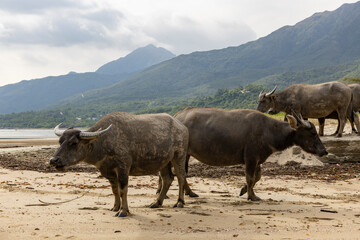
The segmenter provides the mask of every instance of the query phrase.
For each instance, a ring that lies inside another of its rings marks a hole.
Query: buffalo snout
[[[328,153],[326,149],[324,149],[321,151],[320,152],[318,155],[321,157],[327,155],[328,155]]]
[[[58,164],[59,160],[59,158],[55,157],[51,157],[50,160],[50,165],[56,166]]]
[[[54,166],[57,170],[62,170],[66,167],[65,166],[60,160],[60,158],[56,157],[51,157],[50,160],[50,165]]]

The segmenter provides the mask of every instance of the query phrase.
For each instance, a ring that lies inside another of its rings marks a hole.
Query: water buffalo
[[[356,83],[352,84],[348,84],[347,86],[351,89],[353,98],[352,99],[352,105],[351,103],[352,111],[350,114],[351,114],[348,118],[351,124],[352,132],[359,133],[360,133],[359,124],[359,119],[357,114],[356,113],[360,111],[360,84]],[[336,114],[333,114],[336,116],[332,116],[333,118],[338,119]],[[356,126],[356,128],[355,129],[354,122]],[[322,120],[325,121],[325,120],[326,119]]]
[[[114,207],[110,210],[117,212],[116,216],[123,217],[127,216],[129,212],[127,200],[128,180],[129,175],[136,176],[156,174],[160,171],[163,186],[157,200],[149,206],[155,208],[161,206],[173,179],[171,168],[173,165],[179,184],[179,196],[177,202],[174,207],[183,207],[184,203],[184,192],[183,187],[185,180],[185,163],[189,137],[187,128],[177,120],[167,114],[154,114],[136,115],[118,112],[106,115],[87,131],[82,131],[75,129],[60,130],[58,125],[55,129],[56,135],[60,136],[60,146],[54,155],[50,160],[50,164],[61,170],[68,166],[76,164],[82,161],[95,166],[99,169],[102,175],[109,180],[115,199]]]
[[[356,83],[352,84],[349,84],[348,87],[352,90],[353,98],[353,102],[352,107],[353,105],[353,109],[355,112],[359,112],[360,110],[360,84]]]
[[[241,195],[247,192],[249,200],[255,201],[260,200],[254,193],[253,188],[256,182],[260,180],[261,174],[261,170],[260,165],[273,153],[277,151],[281,151],[296,144],[306,151],[321,156],[326,155],[327,152],[320,139],[313,124],[300,118],[296,114],[287,116],[289,122],[285,122],[274,119],[254,110],[230,110],[191,108],[187,108],[174,116],[187,127],[189,131],[189,143],[188,154],[205,164],[216,166],[228,166],[232,165],[245,164],[246,174],[246,184],[241,191]]]
[[[350,88],[344,84],[339,82],[328,82],[330,83],[325,83],[313,85],[303,84],[295,84],[287,88],[280,92],[275,94],[276,86],[270,93],[260,93],[257,111],[265,112],[272,108],[275,111],[280,111],[291,115],[291,109],[300,116],[300,114],[305,118],[324,118],[335,112],[337,113],[339,121],[339,130],[336,136],[341,137],[342,135],[349,109],[349,105],[351,104],[352,94]],[[323,135],[324,124],[319,125],[319,135]]]

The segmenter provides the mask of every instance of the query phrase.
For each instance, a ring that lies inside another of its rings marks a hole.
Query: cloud
[[[230,45],[239,45],[247,41],[255,39],[256,35],[250,27],[243,23],[220,20],[205,21],[200,18],[196,19],[183,15],[175,15],[171,12],[154,16],[137,16],[129,13],[125,14],[121,10],[104,6],[100,6],[91,1],[79,1],[59,0],[55,1],[43,0],[1,0],[0,5],[0,37],[0,44],[19,44],[57,46],[61,47],[85,44],[101,47],[120,47],[133,50],[135,48],[151,43],[167,47],[178,54],[201,50],[226,47]]]
[[[248,26],[244,23],[231,21],[219,20],[204,21],[184,16],[174,16],[170,17],[163,17],[159,18],[149,25],[144,28],[144,32],[155,39],[159,42],[167,46],[178,54],[181,53],[189,53],[196,50],[200,51],[223,48],[230,46],[237,46],[251,40],[256,39],[256,33]]]
[[[95,44],[104,45],[112,44],[111,33],[118,29],[124,19],[124,15],[120,12],[107,9],[90,9],[86,11],[73,9],[72,10],[64,9],[62,10],[52,11],[41,14],[24,14],[20,17],[3,14],[3,20],[0,26],[0,43],[13,44],[41,44],[49,46],[67,46],[77,44],[85,44],[91,42]]]
[[[81,1],[61,0],[1,0],[0,3],[0,9],[4,11],[19,14],[19,13],[24,14],[29,14],[40,13],[49,10],[55,9],[57,10],[67,8],[69,9],[74,8],[85,8],[85,6]]]

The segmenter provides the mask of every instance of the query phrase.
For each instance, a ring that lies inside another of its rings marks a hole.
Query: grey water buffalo
[[[356,83],[352,84],[348,84],[348,87],[352,90],[353,98],[352,105],[354,113],[355,112],[359,112],[360,110],[360,84]]]
[[[253,190],[255,183],[259,181],[261,176],[261,166],[271,154],[277,151],[281,151],[293,145],[298,145],[307,152],[321,156],[326,155],[327,152],[320,139],[313,124],[300,118],[296,114],[292,115],[287,115],[289,122],[280,121],[267,116],[255,110],[230,110],[191,108],[186,108],[174,116],[187,127],[189,131],[189,140],[188,155],[192,156],[201,162],[209,165],[218,166],[228,166],[232,165],[245,164],[246,184],[241,191],[241,195],[248,193],[248,199],[254,201],[261,200],[255,194]]]
[[[109,180],[115,199],[114,207],[110,210],[117,212],[116,216],[123,217],[127,216],[129,212],[127,200],[128,184],[128,175],[137,176],[156,174],[160,171],[163,186],[160,193],[155,202],[149,206],[153,208],[160,207],[173,180],[171,169],[173,165],[179,184],[179,196],[177,202],[174,207],[183,207],[184,203],[184,192],[183,187],[185,180],[185,163],[189,137],[187,128],[177,120],[167,114],[152,114],[136,115],[118,112],[106,115],[89,129],[86,132],[75,129],[59,130],[59,125],[55,127],[55,131],[56,135],[60,136],[59,142],[60,146],[54,155],[50,160],[50,164],[60,171],[68,166],[83,162],[96,166],[100,171],[103,176]]]
[[[350,84],[347,86],[351,89],[353,97],[352,102],[352,108],[354,115],[354,121],[351,121],[350,121],[352,129],[353,132],[357,132],[360,133],[360,129],[357,127],[359,126],[358,123],[359,120],[357,115],[355,114],[360,111],[360,84],[356,83],[352,84]],[[357,129],[355,129],[354,124],[355,121],[355,124]]]
[[[296,114],[301,115],[305,118],[324,118],[335,112],[337,113],[339,121],[339,130],[336,136],[341,138],[348,113],[352,98],[352,93],[349,87],[342,83],[338,82],[328,82],[330,83],[325,83],[313,85],[303,84],[295,84],[275,94],[276,86],[270,93],[260,93],[257,110],[265,112],[272,108],[275,111],[279,111],[291,114],[292,109]],[[323,135],[324,124],[319,125],[319,135]]]
[[[351,125],[352,131],[354,133],[360,133],[359,125],[359,118],[357,114],[356,113],[360,111],[360,84],[355,83],[353,84],[348,84],[347,86],[351,89],[352,93],[352,100],[347,113],[347,118],[349,121]],[[335,111],[328,116],[324,118],[318,118],[320,127],[325,125],[325,119],[338,119],[338,115]],[[334,135],[338,133],[339,129],[340,122],[338,120],[338,126],[336,131]]]

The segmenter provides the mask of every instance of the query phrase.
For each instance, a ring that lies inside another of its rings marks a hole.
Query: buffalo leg
[[[156,193],[157,195],[160,194],[162,186],[162,180],[160,175],[159,174],[158,183],[158,187]],[[166,195],[165,198],[166,199],[170,198]]]
[[[338,111],[339,121],[340,122],[339,125],[339,130],[336,136],[337,137],[342,137],[342,135],[347,119],[346,112],[347,111],[343,112]]]
[[[118,184],[116,172],[112,171],[108,171],[108,169],[100,169],[100,171],[103,177],[107,178],[111,185],[112,191],[115,199],[113,208],[110,210],[116,212],[120,210],[120,195],[118,191]]]
[[[255,201],[260,201],[261,199],[255,195],[253,188],[256,182],[257,178],[261,179],[256,175],[261,175],[260,167],[255,159],[251,159],[246,162],[246,182],[247,186],[248,200]],[[258,173],[258,174],[255,173],[259,172]]]
[[[167,191],[168,191],[172,182],[174,178],[173,174],[171,172],[171,165],[169,162],[164,168],[160,170],[161,186],[160,192],[158,196],[156,201],[150,205],[150,208],[158,208],[163,205],[163,200],[165,199]]]
[[[189,195],[188,196],[193,198],[194,197],[200,197],[197,194],[192,191],[188,184],[187,180],[185,179],[184,187],[185,193],[185,195]],[[186,161],[185,165],[186,175],[188,174],[188,167],[189,163],[190,155],[187,155],[186,157]]]
[[[339,132],[340,126],[340,121],[338,118],[338,123],[336,131],[332,134],[332,136],[336,136]]]
[[[120,195],[118,191],[118,186],[116,178],[112,179],[108,179],[111,185],[112,191],[114,195],[115,199],[113,208],[110,210],[116,212],[120,210]]]
[[[184,199],[184,187],[186,179],[186,160],[187,162],[186,155],[187,157],[186,152],[180,152],[176,153],[172,162],[178,181],[179,189],[179,193],[177,203],[173,206],[176,207],[182,208],[184,205],[185,204]]]
[[[358,134],[360,133],[360,127],[359,118],[356,112],[353,112],[353,121],[351,123],[352,127],[352,131]],[[354,128],[354,124],[355,122],[356,129]]]
[[[259,181],[261,178],[261,168],[259,164],[256,169],[255,176],[255,183]],[[240,192],[240,196],[245,195],[243,194],[247,193],[247,184],[244,184],[244,185],[241,190]]]
[[[199,197],[199,195],[192,191],[188,184],[187,180],[185,179],[184,187],[185,193],[185,195],[187,195],[192,198]],[[157,189],[156,194],[159,194],[161,190],[162,184],[161,177],[159,176],[158,188]],[[186,160],[185,171],[186,169],[186,176],[188,172],[188,164],[190,156],[191,155],[187,155]],[[168,198],[167,196],[164,198]]]
[[[319,136],[324,136],[324,132],[325,118],[318,118],[319,126]]]
[[[118,191],[120,195],[120,209],[115,216],[121,217],[125,217],[128,215],[129,211],[127,200],[128,184],[128,171],[125,169],[120,168],[116,168],[115,167],[117,176],[118,184]]]
[[[184,188],[186,196],[187,195],[192,198],[200,197],[199,196],[199,195],[192,191],[188,184],[187,180],[185,178]]]

